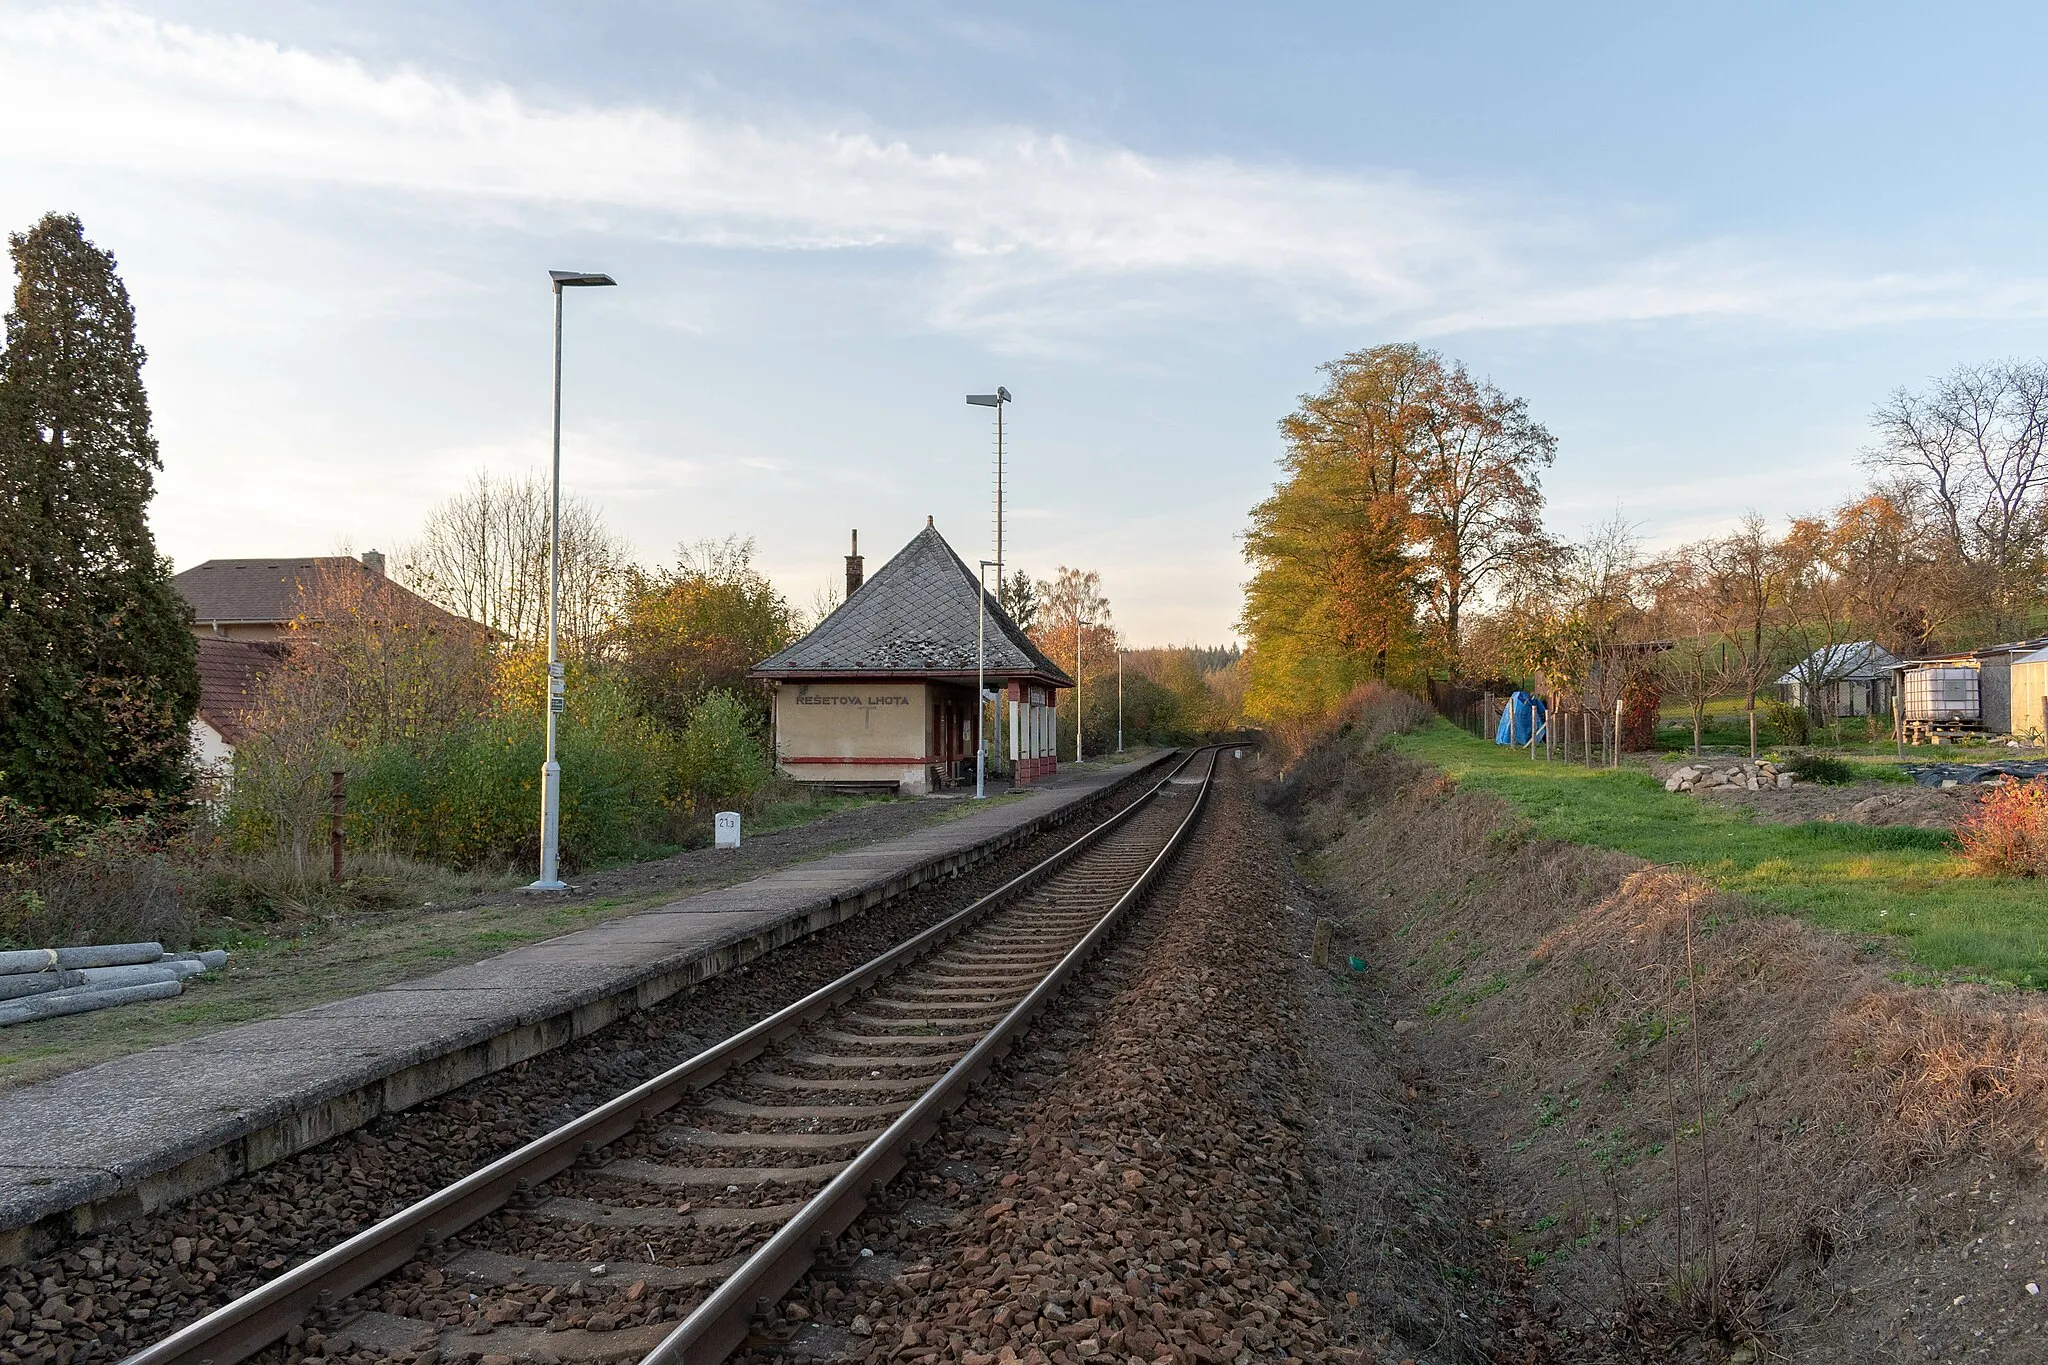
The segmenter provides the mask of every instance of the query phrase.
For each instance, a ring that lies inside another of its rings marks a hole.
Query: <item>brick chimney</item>
[[[864,581],[864,560],[858,549],[858,532],[856,528],[852,533],[850,553],[845,558],[845,594],[848,599],[859,589]]]
[[[385,575],[386,567],[386,557],[382,552],[373,549],[362,552],[361,561],[372,575],[380,578]]]

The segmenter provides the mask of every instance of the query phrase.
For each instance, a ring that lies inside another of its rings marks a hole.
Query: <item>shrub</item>
[[[750,803],[769,784],[774,772],[753,727],[752,708],[728,691],[711,691],[692,709],[678,748],[682,782],[688,790],[693,808]]]
[[[71,816],[46,816],[10,798],[0,797],[0,948],[46,947],[131,941],[159,941],[178,949],[189,945],[196,926],[189,893],[194,874],[207,857],[206,843],[177,820],[150,814],[115,817],[96,824]]]
[[[352,838],[379,847],[466,867],[538,864],[540,772],[546,750],[541,726],[525,716],[496,716],[457,728],[421,746],[389,745],[358,756],[350,774],[349,819]],[[656,726],[638,718],[613,716],[583,720],[571,712],[558,729],[558,758],[562,766],[560,831],[562,863],[573,868],[622,858],[647,849],[665,835],[678,791],[673,746]]]
[[[1761,707],[1779,742],[1785,744],[1805,744],[1810,739],[1810,717],[1803,707],[1772,698],[1761,698]]]
[[[1805,781],[1831,785],[1848,784],[1858,777],[1855,767],[1842,759],[1811,753],[1801,753],[1784,765],[1784,769]]]
[[[2001,782],[1983,797],[1976,811],[1957,828],[1956,836],[1967,862],[1983,876],[2048,876],[2048,782]]]

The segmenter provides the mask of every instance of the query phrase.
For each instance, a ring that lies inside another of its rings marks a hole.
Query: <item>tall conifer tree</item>
[[[177,795],[189,781],[188,723],[197,705],[196,647],[185,606],[169,582],[169,564],[157,553],[145,514],[160,463],[140,371],[146,355],[135,339],[133,309],[112,255],[87,242],[76,216],[51,214],[9,242],[17,283],[0,359],[0,792],[48,811],[90,816]]]

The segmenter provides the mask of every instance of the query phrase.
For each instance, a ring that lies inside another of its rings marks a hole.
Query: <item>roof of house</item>
[[[1811,653],[1804,662],[1778,679],[1778,684],[1799,684],[1816,675],[1831,682],[1874,679],[1898,667],[1900,660],[1874,641],[1860,641],[1824,647]]]
[[[2002,655],[2030,655],[2048,648],[2048,637],[2038,637],[2032,639],[2006,642],[1969,650],[1963,650],[1897,663],[1896,667],[1909,669],[1924,666],[1937,666],[1974,659],[1987,659]],[[2028,659],[2017,659],[2010,662],[2024,662]]]
[[[1071,686],[1073,681],[1028,638],[991,595],[980,591],[974,574],[933,527],[928,525],[809,634],[753,667],[751,677],[784,678],[842,674],[863,675],[921,673],[973,674],[977,666],[977,595],[986,606],[985,671],[999,677],[1031,677],[1058,687]]]
[[[356,597],[402,595],[407,608],[449,621],[473,624],[426,601],[357,558],[346,555],[290,559],[213,559],[173,576],[172,584],[192,609],[197,624],[285,624],[299,620],[321,620],[322,597],[330,591]]]
[[[239,746],[249,738],[249,715],[256,701],[263,676],[282,656],[282,647],[275,643],[242,641],[202,636],[197,642],[200,689],[198,715],[229,744]]]

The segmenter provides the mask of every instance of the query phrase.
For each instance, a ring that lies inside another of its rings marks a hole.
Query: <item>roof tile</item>
[[[927,526],[809,634],[754,667],[752,676],[769,677],[824,672],[865,673],[911,671],[956,672],[975,670],[977,660],[976,577],[935,528]],[[1000,676],[1033,675],[1069,687],[1072,680],[1031,642],[994,598],[983,593],[987,609],[986,672]]]

